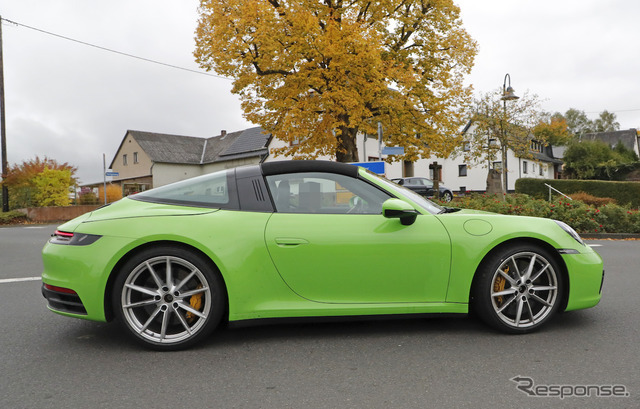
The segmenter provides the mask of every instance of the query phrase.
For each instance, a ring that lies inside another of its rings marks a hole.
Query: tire
[[[516,334],[531,332],[542,326],[551,319],[561,305],[564,286],[564,276],[558,264],[549,252],[540,246],[529,244],[515,244],[502,249],[485,260],[479,270],[472,292],[471,306],[480,318],[488,325],[503,332]]]
[[[442,201],[443,201],[448,203],[449,201],[450,203],[453,198],[453,194],[449,191],[445,191],[442,195]]]
[[[182,248],[167,246],[161,246],[142,251],[126,262],[120,270],[115,282],[112,297],[115,315],[133,338],[147,347],[156,350],[173,350],[184,349],[197,343],[210,334],[220,322],[226,305],[226,295],[223,282],[219,274],[203,256]]]

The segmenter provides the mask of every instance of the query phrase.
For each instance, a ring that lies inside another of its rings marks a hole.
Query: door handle
[[[297,246],[302,244],[306,244],[310,243],[306,240],[301,238],[275,238],[275,241],[278,246],[285,247],[292,247]]]

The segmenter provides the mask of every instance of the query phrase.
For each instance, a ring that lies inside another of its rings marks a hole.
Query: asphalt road
[[[640,407],[640,306],[639,241],[589,241],[605,259],[606,276],[603,300],[593,309],[561,314],[542,332],[521,336],[506,336],[487,329],[482,323],[466,318],[443,318],[304,325],[282,325],[220,330],[200,346],[187,351],[164,353],[146,351],[130,341],[118,325],[89,322],[62,317],[48,311],[40,292],[40,281],[13,281],[7,279],[37,277],[42,269],[39,251],[56,226],[0,227],[0,337],[1,355],[0,408],[131,408],[135,407],[286,408],[417,408],[590,407],[625,408]],[[510,380],[515,377],[530,377],[538,388],[566,385],[565,392],[582,394],[581,386],[623,385],[628,397],[530,397],[516,386],[527,384]]]

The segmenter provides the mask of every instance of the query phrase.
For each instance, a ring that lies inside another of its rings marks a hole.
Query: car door
[[[419,194],[423,196],[427,196],[427,188],[424,184],[420,178],[408,178],[405,182],[405,187],[407,187]]]
[[[392,196],[378,188],[362,180],[342,175],[321,173],[307,173],[268,176],[267,181],[276,205],[276,211],[268,221],[265,232],[266,246],[281,277],[292,290],[304,298],[318,302],[341,303],[371,303],[444,301],[449,277],[450,259],[450,243],[448,234],[438,219],[432,215],[419,215],[413,225],[405,226],[396,219],[387,219],[381,215],[382,203]]]
[[[425,192],[424,196],[428,197],[432,197],[435,196],[435,193],[433,181],[429,179],[423,178],[421,180],[423,185],[425,186]]]

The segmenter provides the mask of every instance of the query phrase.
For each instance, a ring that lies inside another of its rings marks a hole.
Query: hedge
[[[549,189],[545,183],[567,195],[580,192],[584,192],[597,197],[605,197],[615,199],[616,203],[620,205],[628,205],[632,208],[636,209],[640,208],[640,182],[628,182],[565,179],[543,179],[521,178],[516,181],[515,188],[516,193],[526,194],[539,199],[549,199]],[[552,196],[556,196],[557,192],[552,192]]]
[[[493,195],[483,195],[473,194],[468,196],[458,198],[448,204],[441,203],[446,206],[474,209],[503,214],[530,216],[548,218],[564,221],[580,233],[625,233],[640,234],[640,211],[612,204],[596,207],[577,200],[569,200],[557,194],[550,203],[545,199],[536,199],[525,194]]]

